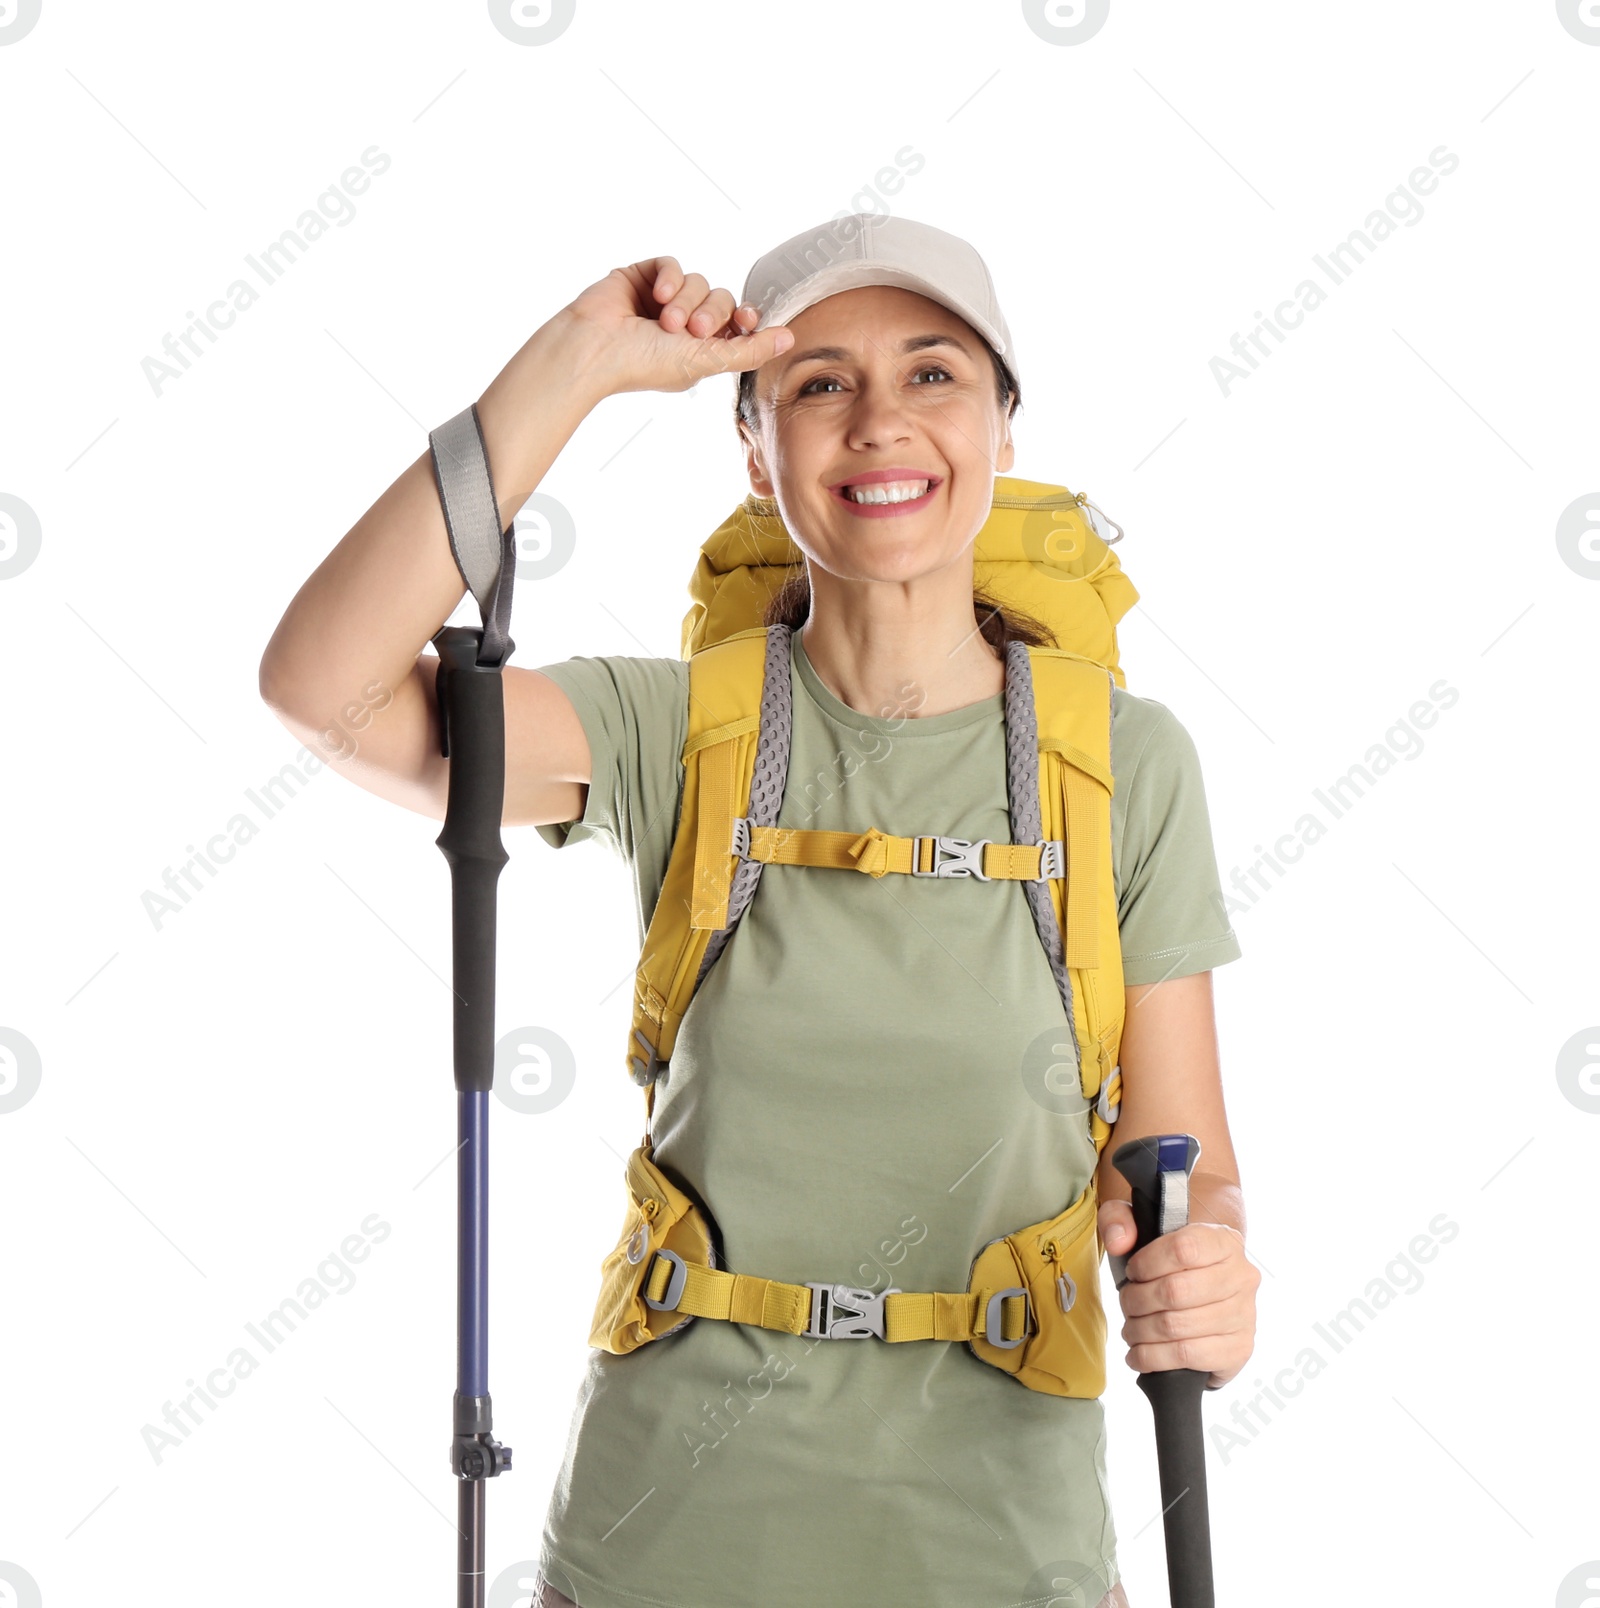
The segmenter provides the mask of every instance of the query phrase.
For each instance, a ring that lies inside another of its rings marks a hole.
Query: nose
[[[848,438],[852,446],[868,449],[882,447],[889,443],[908,440],[911,434],[905,411],[898,399],[892,382],[869,379],[863,385],[851,410],[848,425]]]

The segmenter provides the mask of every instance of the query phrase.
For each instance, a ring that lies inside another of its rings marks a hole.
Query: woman
[[[1011,468],[1016,369],[960,311],[884,272],[807,301],[803,261],[746,304],[664,256],[612,271],[537,330],[477,404],[503,521],[526,501],[583,417],[603,396],[631,390],[683,391],[708,374],[740,374],[737,423],[753,492],[774,497],[806,560],[807,584],[782,593],[768,622],[789,626],[794,729],[780,825],[937,831],[1008,841],[1002,646],[1033,627],[974,599],[972,550],[997,474]],[[1125,1608],[1106,1489],[1102,1403],[1027,1390],[952,1342],[835,1344],[707,1319],[624,1356],[592,1349],[545,1530],[540,1605],[597,1608],[917,1604],[919,1608]],[[1019,889],[1001,880],[842,877],[798,867],[769,875],[686,1013],[653,1119],[656,1161],[707,1205],[722,1234],[724,1265],[769,1276],[961,1290],[978,1247],[1073,1200],[1096,1172],[1093,1142],[1034,1101],[1017,1072],[1028,1044],[1061,1024],[1061,1002]],[[1116,690],[1113,698],[1114,842],[1128,1004],[1117,1139],[1186,1130],[1202,1142],[1190,1224],[1131,1257],[1120,1295],[1130,1369],[1202,1368],[1221,1386],[1251,1354],[1257,1272],[1243,1255],[1243,1208],[1222,1102],[1208,970],[1240,953],[1221,911],[1199,764],[1188,735],[1163,705]],[[396,691],[348,761],[351,779],[383,796],[442,819],[447,785],[426,642],[464,596],[425,451],[326,558],[290,605],[262,660],[262,695],[307,740],[374,677]],[[642,928],[660,887],[677,817],[688,682],[684,660],[611,656],[506,671],[507,825],[530,824],[557,847],[602,836],[634,871]],[[1132,1245],[1132,1215],[1108,1148],[1099,1175],[1101,1236],[1113,1255]],[[954,237],[897,219],[937,257]],[[800,286],[787,327],[762,316]],[[864,477],[897,490],[849,493]]]

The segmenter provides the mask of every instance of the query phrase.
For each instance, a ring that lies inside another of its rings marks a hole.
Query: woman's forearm
[[[1190,1178],[1189,1185],[1190,1204],[1189,1221],[1219,1223],[1232,1228],[1244,1239],[1246,1232],[1245,1204],[1240,1186],[1230,1179],[1197,1168]]]

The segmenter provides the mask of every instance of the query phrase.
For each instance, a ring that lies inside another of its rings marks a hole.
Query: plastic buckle
[[[641,1055],[631,1054],[626,1058],[632,1080],[641,1087],[647,1086],[663,1075],[666,1064],[658,1059],[655,1046],[646,1038],[641,1030],[634,1029],[633,1038],[645,1053]]]
[[[1094,1108],[1108,1126],[1114,1126],[1120,1113],[1120,1096],[1116,1103],[1109,1103],[1110,1076],[1108,1075],[1105,1079],[1098,1094]],[[1121,1070],[1114,1067],[1113,1072]]]
[[[1065,878],[1064,840],[1040,840],[1034,846],[1041,850],[1039,877],[1030,880],[1044,881]]]
[[[664,1299],[657,1301],[644,1292],[654,1268],[647,1269],[644,1282],[640,1290],[643,1299],[647,1305],[656,1310],[676,1310],[686,1284],[686,1269],[682,1257],[663,1247],[657,1250],[656,1255],[665,1258],[675,1266],[670,1278]]]
[[[733,819],[731,848],[730,852],[742,859],[748,859],[750,848],[750,823],[748,817],[738,817]]]
[[[1007,1297],[1021,1295],[1025,1300],[1025,1320],[1032,1317],[1031,1299],[1024,1287],[1009,1287],[996,1292],[990,1297],[985,1310],[985,1338],[991,1345],[1004,1349],[1013,1349],[1036,1330],[1025,1325],[1023,1334],[1012,1340],[1003,1339],[1001,1332],[1002,1316],[998,1304]]]
[[[950,877],[972,875],[981,880],[992,880],[982,869],[983,852],[991,840],[968,840],[943,835],[913,837],[912,875],[923,876]],[[930,841],[935,845],[932,868],[927,871],[919,871],[920,843]],[[952,857],[942,862],[939,857],[942,852]]]
[[[826,1339],[875,1337],[886,1340],[884,1302],[887,1295],[900,1292],[897,1286],[877,1292],[840,1283],[808,1282],[808,1287],[813,1291],[808,1326],[800,1333],[807,1338]],[[839,1306],[848,1309],[841,1315],[836,1310]]]

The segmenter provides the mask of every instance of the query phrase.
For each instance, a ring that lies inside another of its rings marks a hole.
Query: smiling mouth
[[[863,485],[845,486],[842,490],[847,499],[857,503],[896,503],[911,500],[922,495],[930,489],[933,483],[927,479],[908,480],[903,481],[871,483]]]
[[[916,511],[927,504],[943,482],[938,479],[920,479],[908,478],[904,480],[835,487],[832,494],[858,514],[881,517]]]

